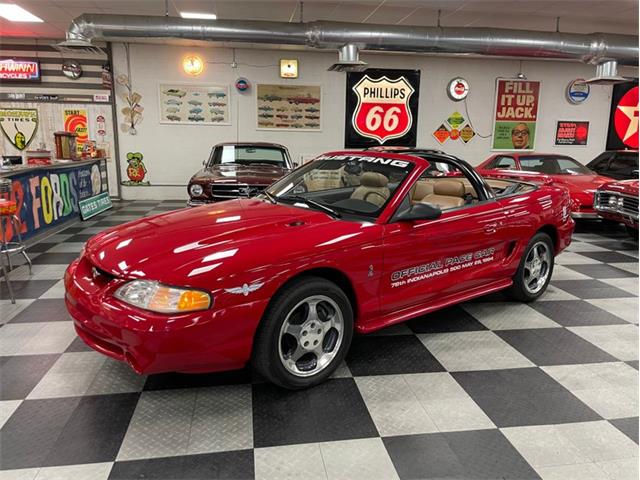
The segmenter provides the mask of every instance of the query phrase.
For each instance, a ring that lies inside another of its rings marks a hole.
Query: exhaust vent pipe
[[[359,72],[367,69],[367,62],[359,60],[359,52],[357,46],[352,44],[348,44],[338,49],[339,57],[338,62],[332,65],[327,69],[328,71],[345,72]]]
[[[69,39],[51,46],[63,54],[73,55],[76,54],[83,54],[104,55],[105,53],[100,47],[93,45],[90,41],[76,38],[77,39]]]
[[[596,76],[583,82],[590,85],[612,85],[629,81],[630,79],[617,75],[617,62],[614,60],[610,60],[605,62],[601,63],[596,66]]]

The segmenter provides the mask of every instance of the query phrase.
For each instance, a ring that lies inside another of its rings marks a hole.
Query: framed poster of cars
[[[215,125],[230,125],[230,102],[229,87],[225,85],[205,84],[165,83],[159,83],[159,102],[160,124]]]
[[[321,117],[321,86],[262,84],[258,84],[256,88],[256,107],[257,129],[262,130],[282,130],[321,131]]]

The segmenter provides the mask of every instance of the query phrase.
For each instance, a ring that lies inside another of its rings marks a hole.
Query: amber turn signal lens
[[[177,309],[180,311],[187,311],[200,310],[209,308],[210,303],[210,299],[209,295],[203,292],[194,290],[189,290],[182,293],[178,302]]]

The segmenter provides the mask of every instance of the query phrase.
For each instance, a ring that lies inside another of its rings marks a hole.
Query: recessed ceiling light
[[[191,19],[200,19],[213,20],[217,19],[217,15],[215,14],[206,13],[184,12],[180,12],[180,14],[182,18]]]
[[[13,4],[4,3],[0,3],[0,16],[10,21],[19,22],[43,22],[42,19],[34,15],[28,11],[17,5]]]

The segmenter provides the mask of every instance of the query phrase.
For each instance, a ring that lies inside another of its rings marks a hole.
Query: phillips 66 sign
[[[345,147],[368,147],[382,145],[392,146],[396,145],[416,146],[416,138],[420,72],[411,70],[397,70],[369,69],[363,72],[347,73],[347,88],[345,130]]]

